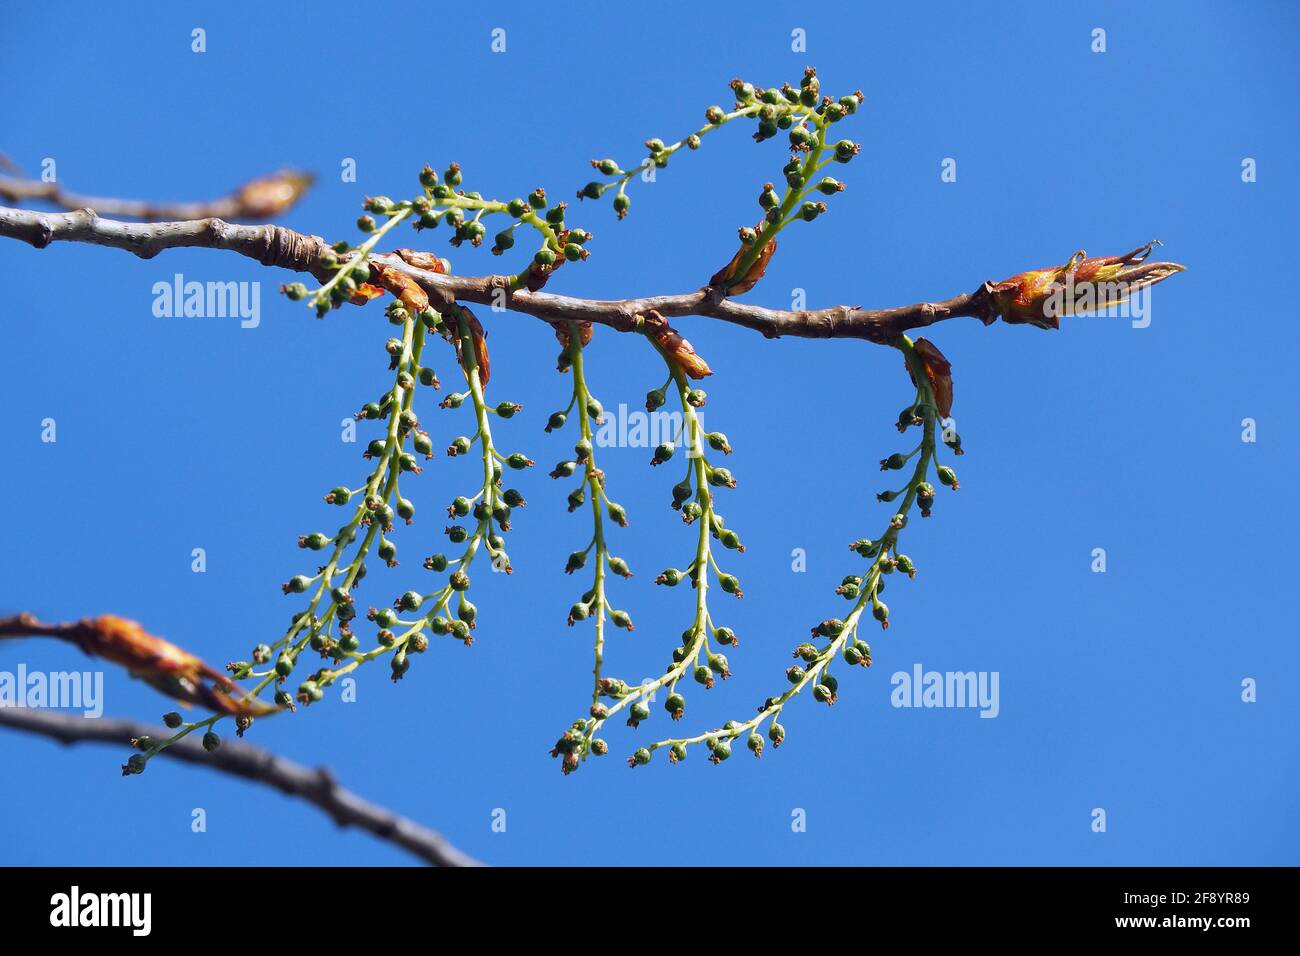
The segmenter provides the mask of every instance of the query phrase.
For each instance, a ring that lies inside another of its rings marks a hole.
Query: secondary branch
[[[598,300],[523,290],[511,291],[505,276],[464,277],[440,274],[412,267],[395,254],[374,254],[370,259],[412,277],[434,297],[503,307],[551,322],[588,321],[626,332],[636,328],[638,316],[652,310],[665,317],[697,315],[715,318],[755,330],[770,338],[786,335],[810,338],[856,338],[886,344],[905,331],[959,316],[972,316],[989,325],[999,316],[987,281],[972,292],[945,300],[876,311],[845,305],[817,310],[785,311],[741,303],[720,296],[717,288],[705,287],[692,292],[617,300]],[[102,218],[89,208],[59,214],[0,207],[0,236],[17,239],[40,249],[59,241],[80,242],[122,249],[148,259],[169,248],[196,247],[229,250],[251,258],[264,265],[312,274],[323,281],[332,274],[320,261],[329,246],[321,237],[302,234],[277,225],[239,225],[216,218],[169,222],[131,223]]]
[[[434,866],[472,866],[480,865],[436,832],[366,800],[341,786],[325,768],[311,769],[241,741],[225,741],[219,749],[209,754],[196,739],[184,738],[160,752],[160,756],[205,767],[268,786],[312,804],[327,813],[340,827],[357,827],[400,847]],[[0,707],[0,726],[51,738],[65,744],[95,742],[122,745],[146,735],[159,739],[170,735],[171,731],[121,719],[88,719],[82,716],[28,708]]]

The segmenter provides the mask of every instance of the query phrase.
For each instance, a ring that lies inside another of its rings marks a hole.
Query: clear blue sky
[[[661,710],[637,732],[610,727],[614,755],[565,780],[547,751],[589,694],[590,630],[563,626],[579,584],[560,573],[567,553],[590,533],[545,473],[572,439],[542,434],[546,413],[567,402],[568,379],[554,374],[552,331],[530,317],[488,314],[496,397],[526,406],[498,434],[545,465],[519,481],[531,504],[516,519],[513,578],[479,574],[481,621],[474,648],[438,643],[396,687],[382,664],[362,669],[358,699],[260,723],[252,739],[307,763],[325,763],[362,794],[439,828],[467,851],[493,863],[1296,864],[1297,717],[1295,316],[1287,283],[1295,277],[1297,15],[1284,3],[952,4],[925,5],[649,7],[462,6],[442,16],[427,4],[313,6],[309,17],[265,4],[13,7],[0,37],[0,88],[8,90],[0,149],[29,171],[51,156],[70,189],[145,198],[204,198],[281,165],[318,170],[321,182],[284,224],[349,239],[363,194],[414,195],[420,165],[460,161],[468,187],[507,198],[538,185],[569,195],[589,178],[591,157],[638,158],[644,138],[683,136],[737,76],[776,86],[815,63],[828,91],[864,90],[866,108],[842,128],[865,145],[825,219],[789,233],[752,301],[786,308],[797,286],[813,305],[890,306],[951,295],[1085,250],[1114,255],[1155,237],[1188,271],[1157,288],[1149,329],[1118,319],[1069,319],[1060,333],[957,319],[930,333],[954,364],[962,489],[906,534],[918,579],[889,582],[894,627],[874,637],[875,667],[844,674],[834,709],[802,700],[786,710],[787,745],[762,757],[628,770],[621,758],[668,725]],[[6,504],[0,607],[60,619],[112,611],[132,617],[221,664],[281,630],[292,609],[277,585],[304,566],[294,538],[338,519],[319,495],[362,474],[356,448],[338,441],[338,422],[382,387],[384,323],[377,305],[320,321],[270,292],[284,277],[231,254],[181,249],[144,262],[118,251],[59,245],[40,252],[5,240],[0,495]],[[877,460],[900,446],[892,419],[910,396],[897,352],[859,342],[778,341],[700,318],[679,325],[715,369],[706,421],[729,434],[740,484],[723,509],[750,549],[733,562],[748,595],[718,608],[744,639],[726,686],[692,696],[692,724],[704,730],[781,690],[792,644],[843,605],[830,591],[856,564],[844,543],[882,528]],[[116,775],[126,748],[72,749],[0,730],[0,863],[405,863],[406,856],[282,796],[161,760],[136,779]],[[635,192],[633,216],[618,224],[604,202],[570,215],[596,233],[591,261],[562,270],[551,290],[604,298],[695,289],[729,257],[763,180],[779,178],[783,146],[724,130]],[[634,680],[657,671],[689,617],[689,593],[653,588],[654,573],[690,553],[692,537],[665,505],[671,477],[648,468],[644,449],[603,451],[610,487],[634,523],[612,537],[638,576],[611,586],[638,626],[610,636],[611,670]],[[153,317],[151,285],[179,271],[189,279],[263,282],[262,325]],[[890,674],[923,668],[999,672],[1001,714],[892,708]],[[436,460],[417,483],[422,511],[400,570],[371,574],[366,602],[384,601],[426,575],[408,555],[433,550],[437,508],[473,482],[473,463]],[[645,344],[598,330],[588,362],[605,405],[636,404],[661,375]],[[76,651],[32,641],[0,647],[0,670],[89,667]],[[145,686],[110,671],[107,712],[153,720],[172,705]],[[466,274],[495,268],[486,251],[448,250],[442,232],[432,242]],[[465,414],[425,410],[439,446],[464,428]],[[190,573],[191,548],[207,549],[208,573]],[[44,417],[58,420],[58,444],[40,443]],[[208,53],[191,53],[191,28],[206,28]],[[808,573],[790,572],[791,549],[807,549]],[[339,182],[343,157],[357,160],[358,183]],[[189,832],[194,807],[207,810],[208,833]],[[790,52],[791,29],[807,30],[807,53]],[[492,28],[506,29],[507,52],[490,52]],[[1243,678],[1257,680],[1258,702],[1240,701]],[[1106,29],[1107,52],[1090,52],[1093,28]],[[1243,158],[1257,160],[1258,182],[1242,183]],[[507,832],[491,832],[493,808],[507,810]],[[1258,441],[1242,442],[1242,419],[1257,420]],[[1105,575],[1089,571],[1097,547],[1109,556]],[[939,180],[947,157],[957,159],[957,183]],[[793,809],[807,811],[807,833],[791,832]],[[1096,807],[1107,810],[1107,833],[1090,831]]]

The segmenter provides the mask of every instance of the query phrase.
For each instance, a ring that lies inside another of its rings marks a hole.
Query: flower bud
[[[647,720],[650,716],[650,710],[647,704],[642,701],[637,701],[630,709],[627,725],[635,729],[639,726],[640,722]]]
[[[888,616],[889,613],[887,605],[882,602],[876,601],[873,605],[872,613],[874,618],[881,623],[883,629],[887,629],[889,625]]]
[[[683,695],[673,692],[667,699],[664,705],[665,709],[673,720],[680,720],[684,714],[685,700]]]
[[[136,753],[130,756],[126,764],[122,765],[122,772],[124,776],[143,773],[147,766],[148,759],[144,754]]]
[[[627,527],[626,511],[620,504],[610,501],[607,506],[607,513],[612,521],[613,521],[621,527]]]
[[[209,752],[215,752],[221,745],[221,738],[215,733],[210,730],[204,734],[201,742],[204,749]]]

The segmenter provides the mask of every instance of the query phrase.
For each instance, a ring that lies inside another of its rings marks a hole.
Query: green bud
[[[731,745],[729,740],[723,740],[719,739],[711,742],[710,747],[712,754],[710,758],[711,762],[717,764],[728,759],[731,755]]]
[[[811,222],[828,209],[824,202],[819,202],[805,201],[800,208],[800,214],[803,220]]]
[[[750,733],[747,739],[747,745],[749,749],[757,757],[761,756],[764,746],[764,738],[755,730]]]
[[[875,602],[873,605],[873,616],[877,621],[881,623],[883,628],[888,628],[888,615],[889,613],[887,605],[882,602]]]
[[[409,669],[410,663],[405,648],[399,648],[394,654],[390,664],[392,675],[392,680],[395,682],[401,679]]]
[[[417,610],[423,604],[423,597],[419,592],[413,591],[407,591],[397,599],[396,606],[402,610],[409,611]]]
[[[630,708],[629,718],[627,722],[628,726],[635,728],[643,721],[650,717],[650,708],[643,702],[639,701]]]
[[[122,766],[123,776],[144,773],[147,766],[147,759],[142,753],[135,753],[130,756],[126,764]]]
[[[778,723],[774,722],[769,727],[768,737],[772,742],[774,747],[779,747],[785,738],[785,730],[783,726]]]
[[[685,699],[683,695],[673,692],[667,699],[664,705],[665,709],[669,714],[673,720],[681,719],[684,713],[685,703]]]
[[[735,488],[737,483],[730,470],[724,467],[710,468],[708,474],[708,483],[716,487],[722,487]]]

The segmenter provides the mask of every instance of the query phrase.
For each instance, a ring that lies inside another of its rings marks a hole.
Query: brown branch
[[[66,191],[60,183],[0,176],[0,199],[9,202],[44,201],[68,210],[93,209],[104,215],[152,221],[169,220],[195,220],[216,217],[234,220],[263,220],[282,213],[297,202],[315,180],[312,174],[286,170],[248,181],[227,196],[208,201],[165,203],[84,196]]]
[[[368,801],[339,785],[326,768],[311,769],[241,741],[227,741],[216,751],[208,753],[197,740],[187,737],[161,751],[159,755],[202,766],[271,787],[310,803],[327,813],[339,827],[357,827],[404,849],[432,865],[454,867],[480,865],[438,833]],[[0,707],[0,726],[51,738],[65,744],[95,742],[122,745],[146,735],[161,740],[171,735],[169,731],[126,720],[104,718],[92,719],[70,714],[15,707]]]
[[[664,317],[695,315],[713,317],[757,331],[770,338],[787,335],[810,338],[858,338],[886,344],[905,331],[959,316],[977,317],[987,325],[995,321],[999,313],[987,281],[972,292],[945,300],[882,310],[868,310],[848,305],[818,310],[784,311],[722,299],[716,288],[706,287],[692,292],[618,300],[594,300],[526,290],[510,291],[507,276],[468,277],[445,275],[413,267],[394,254],[374,254],[370,260],[410,276],[436,298],[495,305],[550,321],[592,321],[624,332],[638,329],[640,315],[654,310]],[[127,250],[142,258],[151,258],[166,248],[189,247],[226,249],[254,259],[264,265],[313,274],[323,281],[332,273],[321,264],[321,255],[330,248],[324,239],[273,225],[239,225],[212,218],[181,222],[129,223],[101,218],[89,208],[67,213],[45,213],[0,206],[0,236],[18,239],[41,249],[56,241],[82,242]]]

